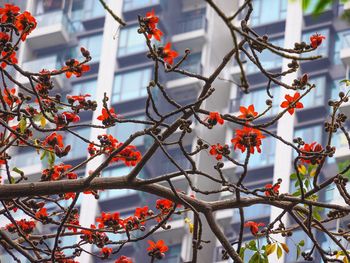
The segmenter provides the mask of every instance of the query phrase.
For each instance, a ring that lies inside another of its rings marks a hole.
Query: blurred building
[[[55,89],[64,99],[67,94],[89,94],[100,103],[105,91],[110,98],[110,103],[121,117],[146,120],[145,109],[148,83],[152,78],[153,68],[152,61],[145,56],[147,49],[143,36],[137,33],[137,15],[144,15],[153,8],[160,17],[160,29],[165,33],[164,42],[171,41],[174,49],[183,55],[187,47],[192,53],[183,65],[184,69],[208,76],[220,62],[225,53],[233,46],[230,37],[224,26],[213,10],[202,0],[137,0],[109,1],[109,6],[125,19],[129,26],[121,28],[104,10],[98,0],[28,0],[26,8],[36,17],[38,25],[19,52],[20,64],[24,70],[37,71],[62,67],[67,59],[74,57],[82,58],[79,49],[82,45],[89,50],[93,59],[90,63],[91,70],[79,78],[66,79],[63,75],[54,77]],[[309,37],[316,32],[327,36],[321,46],[310,55],[322,55],[323,59],[301,63],[301,72],[309,74],[312,83],[318,87],[302,100],[305,109],[297,110],[294,117],[286,117],[270,129],[290,141],[295,137],[301,137],[308,143],[315,141],[325,144],[326,140],[322,124],[329,113],[328,100],[337,97],[340,90],[339,80],[348,77],[350,61],[350,25],[340,18],[347,7],[335,1],[317,19],[312,16],[310,10],[302,13],[301,7],[287,0],[254,0],[254,9],[250,25],[260,34],[268,34],[272,43],[292,48],[295,41],[309,41]],[[233,81],[218,80],[214,83],[217,93],[202,106],[211,111],[236,113],[241,105],[246,106],[253,104],[260,113],[265,107],[267,79],[249,62],[244,64],[251,87],[250,93],[244,95],[234,83],[239,81],[240,73],[238,67],[232,62],[222,77]],[[283,177],[282,191],[294,192],[294,182],[288,180],[291,173],[293,152],[278,144],[274,139],[268,137],[263,140],[262,153],[251,156],[249,174],[244,181],[249,188],[262,187]],[[83,195],[78,202],[82,225],[89,226],[101,212],[120,212],[122,217],[130,216],[136,207],[148,204],[152,207],[155,197],[130,190],[101,191],[99,201],[90,195]],[[191,237],[183,215],[173,216],[170,230],[154,233],[152,239],[164,239],[170,248],[163,263],[180,263],[190,259]],[[202,83],[196,79],[170,73],[159,76],[171,96],[181,104],[194,101],[201,90]],[[216,127],[211,132],[193,122],[193,132],[186,137],[186,150],[190,151],[195,145],[197,135],[205,137],[210,143],[225,142],[229,144],[234,130],[232,126]],[[10,165],[20,167],[33,181],[38,179],[43,166],[33,149],[21,149]],[[147,178],[178,170],[159,150],[142,171],[140,176]],[[226,234],[234,241],[238,238],[240,220],[238,210],[219,211],[216,216]],[[59,161],[76,165],[87,157],[87,143],[70,134],[66,134],[65,143],[73,146],[68,156]],[[337,154],[326,166],[322,175],[322,179],[332,176],[340,163],[348,157],[346,140],[339,134],[336,139]],[[264,205],[256,205],[245,209],[245,219],[268,223],[279,212]],[[201,263],[222,262],[221,244],[209,235],[203,239],[212,240],[201,253]],[[279,72],[286,67],[286,61],[266,50],[259,55],[263,66],[273,72]],[[118,124],[107,131],[121,141],[125,141],[131,133],[144,129],[143,125],[129,124]],[[145,241],[126,245],[120,254],[132,257],[138,262],[142,262],[145,255]],[[284,262],[296,262],[296,251],[292,244],[305,238],[307,249],[311,249],[312,243],[302,232],[296,231],[292,237],[285,240],[291,250]],[[279,112],[284,93],[278,86],[271,85],[271,93],[274,97],[273,107],[261,122],[268,121]],[[205,152],[195,158],[201,171],[213,171],[214,159]],[[105,170],[101,176],[122,176],[132,169],[117,163]],[[167,147],[169,152],[182,168],[187,169],[191,165],[175,147]],[[154,95],[162,113],[173,109],[157,90]],[[233,165],[226,163],[224,173],[234,182],[241,171]],[[80,123],[98,124],[96,118],[100,113],[100,108],[94,114],[82,113]],[[74,131],[94,141],[100,130],[81,128]],[[152,142],[151,138],[143,137],[133,142],[143,153]],[[336,190],[329,188],[319,197],[331,202],[337,202]],[[98,164],[98,160],[80,168],[79,175],[84,176]],[[226,11],[237,7],[238,1],[225,0],[220,3]],[[325,249],[332,248],[332,242],[317,232],[317,237]],[[175,183],[177,189],[188,191],[185,179],[178,179]],[[195,184],[204,188],[212,185],[201,178],[194,178]],[[101,262],[85,254],[79,262]],[[76,238],[62,238],[62,244],[72,244]],[[248,230],[244,234],[244,241],[253,239]],[[338,222],[328,227],[335,229],[346,222]],[[350,112],[350,104],[341,109],[346,113]],[[27,79],[17,76],[22,83],[29,84]],[[212,198],[228,198],[227,193]],[[96,247],[90,247],[91,252],[98,254]],[[0,261],[10,260],[5,254]],[[179,137],[179,131],[173,138]],[[323,216],[327,211],[320,211]],[[16,214],[18,218],[24,215]],[[292,222],[287,218],[286,223]]]

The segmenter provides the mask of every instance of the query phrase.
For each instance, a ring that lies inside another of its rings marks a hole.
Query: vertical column
[[[277,140],[276,141],[274,174],[273,177],[273,182],[276,183],[279,177],[283,179],[280,190],[281,193],[289,192],[290,184],[289,176],[290,176],[292,169],[292,155],[293,151],[292,148]],[[287,14],[286,21],[284,46],[287,48],[293,47],[295,42],[300,42],[301,38],[303,19],[301,0],[295,1],[288,1]],[[295,114],[293,115],[286,114],[278,121],[277,130],[277,135],[282,137],[288,141],[293,141],[294,131]],[[282,81],[289,84],[297,77],[297,72],[282,77]],[[272,206],[270,220],[274,220],[282,211],[281,209]],[[281,87],[280,96],[280,103],[283,101],[286,94],[290,94],[293,93]],[[287,59],[283,59],[282,71],[289,69],[287,65],[291,61]],[[285,239],[280,235],[273,238],[285,243]],[[283,217],[282,222],[286,224],[287,222],[287,217]],[[278,262],[284,262],[284,257],[283,259]]]
[[[101,114],[104,91],[110,97],[112,93],[114,76],[114,72],[116,64],[117,45],[117,41],[114,36],[118,29],[119,25],[107,12],[106,14],[101,49],[100,62],[97,83],[97,90],[95,99],[98,103],[98,109],[93,113],[92,122],[93,126],[102,124],[96,118]],[[95,223],[95,219],[98,209],[98,201],[91,195],[82,195],[82,202],[80,214],[80,224],[83,226],[89,226]],[[108,0],[108,4],[111,10],[119,16],[121,16],[123,1]],[[104,158],[96,158],[87,164],[85,174],[87,176],[89,175],[89,171],[92,171],[101,164]],[[98,135],[102,132],[100,129],[91,129],[90,136],[90,140],[96,140]],[[91,255],[84,253],[80,256],[79,261],[88,263],[92,261]],[[93,246],[89,245],[83,248],[91,252]]]

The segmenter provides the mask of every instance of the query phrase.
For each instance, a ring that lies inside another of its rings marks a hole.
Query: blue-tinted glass
[[[149,83],[151,75],[152,70],[149,68],[139,70],[131,71],[124,73],[117,74],[115,78],[114,83],[112,99],[112,103],[127,100],[143,97],[147,94],[147,88],[146,88]]]
[[[326,37],[326,38],[318,48],[310,53],[310,55],[320,55],[323,57],[328,57],[329,43],[329,38]],[[314,35],[315,34],[315,30],[308,32],[304,32],[302,35],[302,41],[305,41],[306,43],[310,43],[310,36]],[[325,36],[329,36],[329,29],[321,29],[316,31],[318,33]]]
[[[304,128],[296,130],[294,136],[294,137],[298,137],[303,138],[303,140],[307,143],[311,143],[315,141],[319,143],[322,143],[322,130],[321,126],[312,126],[310,127]]]
[[[66,157],[65,157],[61,159],[67,160],[87,157],[87,155],[86,151],[81,150],[83,149],[87,149],[88,145],[88,144],[75,135],[69,133],[65,133],[67,134],[64,134],[64,144],[66,145],[70,145],[72,146],[70,151]],[[90,128],[81,128],[83,129],[72,130],[84,138],[88,138],[89,140],[90,132]]]
[[[304,106],[304,108],[313,107],[324,105],[325,95],[326,81],[326,77],[322,76],[321,77],[313,78],[310,81],[311,84],[315,84],[316,88],[313,89],[304,97],[301,100]]]
[[[151,5],[154,5],[159,3],[159,0],[124,0],[123,5],[123,9],[124,11],[128,11]]]
[[[267,49],[266,49],[262,51],[262,53],[257,52],[257,56],[258,56],[260,62],[266,70],[277,68],[282,66],[282,57],[274,53],[273,53]],[[247,70],[246,68],[247,73],[254,73],[260,70],[251,62],[250,62],[248,58],[247,66]],[[284,46],[284,40],[283,38],[281,39],[276,39],[271,41],[271,43],[277,46]]]
[[[333,63],[337,65],[342,64],[340,57],[340,50],[342,45],[341,44],[342,40],[341,42],[342,37],[341,33],[337,33],[335,36],[334,47],[333,59]]]
[[[252,25],[258,26],[258,25],[270,23],[286,19],[287,0],[254,0],[253,3],[254,7],[251,22],[252,20]]]
[[[138,26],[133,26],[133,27],[122,29],[120,33],[119,40],[118,53],[118,57],[120,57],[124,56],[141,52],[146,50],[145,40],[143,35],[137,32]]]
[[[205,9],[201,9],[201,10],[192,11],[183,13],[177,22],[176,33],[179,34],[205,28],[206,24]]]
[[[84,37],[79,39],[79,50],[81,46],[82,46],[89,50],[92,58],[92,60],[90,61],[94,62],[99,61],[101,53],[102,35],[103,34],[97,34],[99,35],[95,35]]]
[[[73,84],[72,87],[72,91],[68,94],[74,95],[78,95],[89,94],[92,96],[87,98],[89,99],[94,100],[97,98],[95,96],[97,88],[97,81],[95,80],[91,80],[89,81]]]
[[[307,252],[308,250],[309,252],[312,247],[313,243],[312,242],[306,234],[301,230],[296,230],[298,231],[294,231],[292,236],[288,238],[287,239],[287,244],[289,248],[295,248],[295,244],[297,244],[302,240],[306,241],[305,242],[305,245],[302,247],[303,251]],[[300,262],[304,262],[303,258],[301,256],[297,261],[295,260],[297,257],[297,250],[295,249],[290,249],[290,250],[287,257],[286,258],[286,262],[289,263]]]
[[[108,133],[112,135],[116,138],[121,142],[123,142],[129,138],[131,134],[132,134],[143,129],[144,129],[144,124],[128,123],[117,123],[115,126],[108,129]],[[135,139],[131,144],[134,145],[142,145],[144,141],[144,136],[140,136]],[[135,117],[130,117],[130,119],[139,120],[144,120],[144,116],[133,116]]]

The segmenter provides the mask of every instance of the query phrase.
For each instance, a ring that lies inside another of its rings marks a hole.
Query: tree
[[[22,12],[15,5],[6,5],[0,9],[1,21],[1,31],[0,36],[2,89],[0,94],[1,108],[1,164],[6,173],[4,184],[0,186],[0,198],[3,208],[0,213],[10,221],[0,232],[2,248],[17,261],[18,252],[32,262],[76,262],[80,254],[85,253],[84,244],[92,244],[102,250],[96,257],[107,259],[117,254],[116,262],[133,262],[122,254],[125,244],[149,239],[150,235],[162,228],[166,229],[172,215],[184,213],[190,215],[185,220],[193,237],[192,262],[197,262],[198,252],[213,240],[202,240],[205,223],[223,246],[223,259],[231,258],[236,262],[242,262],[247,251],[254,252],[248,262],[269,262],[269,256],[274,254],[278,257],[292,249],[306,260],[312,261],[315,252],[326,262],[348,262],[350,258],[349,252],[342,242],[349,239],[348,230],[338,232],[328,231],[326,223],[348,216],[350,199],[346,186],[348,179],[342,175],[349,171],[350,165],[343,166],[340,172],[334,171],[330,179],[322,180],[320,175],[327,160],[335,154],[335,148],[332,144],[332,137],[337,130],[342,130],[350,144],[350,136],[345,127],[346,116],[338,112],[341,105],[348,101],[349,93],[340,92],[338,100],[329,102],[330,118],[325,120],[325,130],[329,139],[326,145],[297,138],[292,142],[280,137],[269,129],[278,121],[304,107],[300,101],[317,87],[309,81],[308,73],[296,78],[291,84],[280,81],[281,76],[297,73],[301,60],[315,60],[321,57],[307,55],[321,46],[325,36],[316,33],[310,37],[310,43],[301,42],[288,49],[271,44],[267,35],[261,36],[248,26],[253,6],[251,1],[246,1],[236,10],[222,10],[213,0],[206,0],[227,27],[232,37],[232,48],[208,77],[181,69],[182,65],[192,55],[188,49],[185,54],[179,54],[171,48],[171,43],[159,44],[163,33],[158,27],[159,19],[153,11],[138,17],[139,27],[138,32],[144,36],[148,50],[147,57],[154,62],[154,77],[147,87],[148,96],[145,111],[148,119],[144,121],[123,118],[112,108],[108,107],[106,95],[102,102],[91,101],[89,94],[76,94],[67,96],[67,103],[54,93],[52,77],[63,74],[68,78],[82,76],[89,68],[88,63],[91,59],[89,51],[81,47],[84,60],[71,59],[61,68],[36,72],[26,72],[17,65],[16,50],[37,25],[35,18],[27,11]],[[214,81],[222,77],[222,73],[232,58],[241,70],[239,86],[243,92],[249,92],[250,88],[241,57],[242,52],[268,80],[266,91],[270,97],[263,112],[256,112],[253,105],[241,106],[239,116],[221,112],[211,112],[202,108],[203,103],[215,93]],[[260,188],[250,189],[244,184],[249,171],[248,166],[252,157],[261,153],[261,147],[267,135],[293,149],[296,154],[294,161],[294,172],[289,178],[295,181],[296,190],[292,193],[279,191],[284,178]],[[83,194],[98,196],[99,190],[132,189],[157,196],[154,212],[146,205],[135,210],[134,216],[122,218],[119,213],[102,213],[90,227],[80,225],[78,211],[74,208],[79,197]],[[197,101],[181,106],[172,98],[159,80],[160,71],[177,73],[204,81]],[[30,147],[35,149],[47,165],[38,181],[26,183],[27,175],[17,167],[10,167],[11,148]],[[192,116],[209,133],[230,123],[235,125],[235,134],[231,141],[233,147],[215,142],[208,143],[202,138],[198,138],[195,151],[188,152],[183,146],[183,140],[192,132],[191,121]],[[179,169],[174,173],[163,174],[147,179],[140,178],[139,173],[158,149]],[[87,143],[87,151],[90,156],[82,163],[72,166],[60,162],[59,158],[66,156],[74,145],[65,145],[61,136],[66,133],[71,133]],[[214,216],[216,212],[226,209],[239,209],[240,226],[238,239],[232,241],[224,234]],[[268,224],[245,220],[244,207],[264,204],[281,209],[281,213]],[[261,63],[257,54],[268,50],[290,61],[287,70],[279,73],[268,72]],[[270,93],[270,86],[273,82],[289,92],[280,106],[280,113],[267,123],[258,121],[271,110],[273,98]],[[130,135],[124,143],[106,132],[107,128],[129,122],[146,124],[146,128]],[[293,248],[278,240],[278,235],[291,236],[297,230],[304,231],[313,243],[312,251],[303,251],[304,241],[299,239]],[[149,247],[144,253],[149,255],[149,262],[161,260],[169,250],[163,240],[149,241]],[[134,168],[123,177],[102,177],[100,173],[115,161]],[[198,170],[194,156],[207,151],[216,162],[213,174]],[[79,114],[84,111],[95,111],[99,102],[103,106],[99,118],[101,126],[79,124]],[[329,185],[336,188],[346,205],[334,205],[318,199],[318,194],[323,192]],[[166,150],[169,145],[176,146],[178,150],[191,164],[191,169],[184,170]],[[78,178],[75,170],[100,156],[102,161],[86,178]],[[152,93],[152,89],[158,89],[168,104],[173,106],[174,110],[164,113],[159,112]],[[102,130],[95,142],[74,132],[74,128],[86,126]],[[325,251],[314,235],[315,231],[323,232],[336,244],[337,250]],[[221,171],[227,162],[243,169],[238,178],[230,178]],[[152,138],[152,143],[143,154],[133,144],[136,139],[145,136]],[[184,177],[193,194],[178,191],[174,185],[174,179]],[[194,176],[211,180],[213,189],[202,189],[192,182]],[[235,197],[225,200],[207,201],[200,196],[213,196],[223,192],[231,193]],[[78,236],[81,240],[67,247],[61,247],[59,240],[65,236]],[[29,79],[30,88],[18,82],[9,68]],[[122,27],[125,23],[102,1],[105,8]],[[245,228],[251,232],[253,240],[247,243],[242,242]],[[35,231],[38,225],[50,226],[51,232],[39,233]],[[281,219],[288,214],[296,224],[290,226],[284,224]],[[15,220],[13,214],[20,210],[26,214],[26,218]],[[177,130],[181,131],[178,140],[169,140],[170,136]],[[245,155],[243,163],[236,158],[233,152],[240,152]],[[126,233],[126,239],[114,239],[113,234]],[[55,203],[56,211],[47,211],[48,203]],[[243,17],[240,28],[232,22],[239,17]],[[260,246],[258,238],[266,238],[267,245]],[[327,217],[320,215],[320,209],[328,210]],[[59,203],[63,200],[68,200],[70,204],[66,207]],[[345,85],[349,85],[350,80],[344,80]],[[31,101],[35,101],[37,106],[32,106]]]

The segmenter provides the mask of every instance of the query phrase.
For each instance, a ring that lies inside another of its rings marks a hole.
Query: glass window
[[[282,66],[282,57],[274,53],[267,49],[266,49],[261,52],[262,53],[256,52],[260,62],[264,67],[267,70],[274,69]],[[246,71],[248,74],[257,72],[260,70],[247,58],[246,57],[247,60]],[[283,47],[284,45],[284,39],[283,38],[279,39],[271,40],[271,43],[277,46],[279,46]]]
[[[147,92],[147,88],[146,88],[149,83],[151,77],[152,69],[150,68],[143,68],[145,69],[131,71],[124,73],[117,74],[115,77],[112,98],[112,103],[115,103],[121,101],[133,99],[142,97],[146,96]]]
[[[294,137],[299,137],[303,139],[306,143],[311,143],[315,141],[319,143],[322,143],[322,131],[321,126],[312,126],[307,128],[297,129],[295,132]]]
[[[326,57],[328,56],[329,42],[329,38],[326,37],[326,38],[318,48],[310,53],[310,55],[321,55],[322,57]],[[308,32],[304,32],[302,35],[302,41],[305,41],[306,43],[310,43],[310,36],[314,35],[315,34],[315,30]],[[318,34],[324,35],[325,36],[330,36],[329,29],[318,29],[320,30],[316,30]]]
[[[91,62],[95,62],[99,61],[101,53],[102,38],[102,34],[98,34],[96,35],[92,35],[85,37],[79,39],[78,55],[80,51],[79,51],[81,46],[82,46],[89,50],[90,54],[92,58]]]
[[[129,138],[132,134],[136,132],[144,129],[144,124],[139,124],[129,122],[131,123],[118,123],[114,126],[108,129],[108,133],[112,135],[116,138],[119,140],[117,141],[123,142]],[[136,146],[138,145],[142,145],[144,141],[145,137],[146,136],[140,136],[135,139],[131,144]],[[144,116],[132,116],[134,117],[129,117],[129,119],[140,120],[144,120]]]
[[[72,89],[69,95],[78,95],[89,94],[92,96],[87,99],[95,100],[96,99],[95,96],[97,88],[97,81],[95,78],[94,80],[90,80],[85,82],[76,83],[72,85]]]
[[[128,11],[144,7],[157,4],[159,3],[159,0],[124,0],[123,9],[124,11]]]
[[[137,30],[138,30],[138,26],[134,26],[127,28],[123,29],[120,31],[119,40],[118,53],[118,57],[121,57],[141,52],[146,51],[147,46],[146,46],[144,37],[143,35],[138,33]]]
[[[241,96],[239,99],[235,98],[232,102],[231,110],[235,112],[238,111],[240,106],[244,106],[247,107],[252,104],[254,105],[255,109],[258,113],[262,113],[267,107],[266,103],[265,103],[267,99],[271,99],[267,94],[266,90],[264,87],[263,89],[255,90],[252,91],[248,94],[240,94]],[[270,92],[273,97],[272,101],[273,101],[272,107],[269,112],[267,112],[265,116],[272,116],[277,114],[279,110],[279,102],[280,90],[277,86],[270,88]]]
[[[64,137],[64,145],[70,145],[72,146],[70,151],[67,156],[66,156],[61,159],[68,160],[81,158],[85,158],[87,157],[87,153],[86,148],[87,150],[88,144],[84,141],[82,140],[78,137],[72,134],[68,133],[66,133]],[[73,130],[73,131],[81,136],[81,137],[89,139],[90,133],[90,128],[80,128],[82,129]]]
[[[72,6],[72,20],[76,21],[80,20],[89,19],[97,17],[104,16],[105,12],[105,11],[99,0],[74,0]]]
[[[315,84],[316,88],[313,89],[304,97],[301,100],[304,106],[304,108],[313,107],[324,105],[325,97],[326,77],[324,76],[319,76],[321,77],[312,78],[310,81],[311,84]]]
[[[206,24],[206,18],[205,9],[197,9],[199,10],[191,11],[183,13],[177,22],[176,33],[179,34],[205,28]]]
[[[283,20],[286,18],[286,14],[288,1],[284,0],[254,0],[253,3],[254,8],[253,11],[252,15],[251,20],[252,25],[258,26],[259,25],[270,23],[278,21]]]
[[[104,200],[116,198],[123,196],[132,194],[136,192],[135,190],[129,189],[120,189],[116,190],[114,189],[112,190],[108,190],[100,191],[100,200]],[[112,169],[105,170],[102,174],[103,177],[120,177],[128,174],[132,169],[132,167],[128,167],[123,165],[124,166],[114,168]]]
[[[255,154],[251,154],[250,157],[248,166],[251,168],[255,168],[265,166],[272,165],[274,162],[275,156],[275,152],[276,140],[274,137],[268,136],[262,140],[261,152],[260,154],[255,151]],[[235,158],[239,160],[240,162],[244,162],[246,156],[246,152],[242,153],[238,148],[236,151],[234,151]]]

